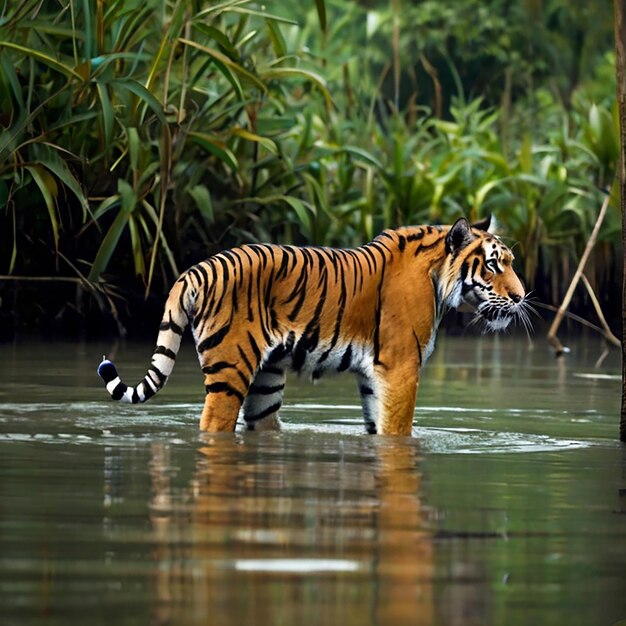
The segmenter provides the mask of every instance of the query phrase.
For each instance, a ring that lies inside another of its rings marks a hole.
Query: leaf
[[[223,63],[216,58],[212,58],[211,61],[217,68],[218,70],[227,80],[230,83],[238,97],[239,101],[243,101],[245,98],[244,92],[240,82],[236,75]]]
[[[113,109],[109,95],[107,85],[100,81],[96,81],[97,89],[99,96],[101,105],[104,134],[104,144],[105,150],[108,155],[112,141],[113,134],[114,116]]]
[[[11,89],[14,98],[19,110],[24,111],[25,109],[25,104],[23,99],[22,92],[14,65],[9,60],[7,55],[0,52],[0,64],[4,73],[4,75]]]
[[[327,18],[325,0],[315,0],[316,8],[321,29],[322,29],[323,33],[327,33]]]
[[[93,219],[97,221],[101,217],[111,209],[117,206],[120,202],[120,194],[116,194],[109,197],[102,201],[93,214]]]
[[[138,170],[139,157],[141,148],[141,144],[137,128],[131,127],[127,129],[128,146],[131,168],[134,173]]]
[[[294,20],[276,15],[274,14],[270,14],[264,11],[259,11],[257,10],[238,7],[231,9],[231,12],[265,18],[267,20],[271,20],[275,22],[282,23],[294,26],[298,26],[298,22]]]
[[[231,69],[236,73],[247,80],[252,83],[265,93],[267,92],[267,87],[259,78],[239,64],[232,61],[229,57],[218,51],[190,40],[183,38],[179,38],[180,43],[193,47],[203,52],[214,59],[218,60],[225,66]]]
[[[128,223],[131,239],[131,245],[135,270],[135,275],[144,278],[145,276],[145,267],[144,256],[141,241],[141,237],[137,227],[137,223],[132,214],[129,217]]]
[[[207,15],[213,13],[217,13],[224,12],[230,10],[234,7],[244,4],[249,3],[250,0],[228,0],[220,4],[216,4],[208,8],[203,10],[196,14],[195,18],[203,18]]]
[[[276,156],[279,152],[275,142],[268,138],[260,136],[245,129],[236,127],[231,129],[232,134],[240,137],[249,141],[257,142],[262,145],[270,152]]]
[[[44,199],[48,212],[53,234],[55,249],[58,253],[59,231],[59,223],[58,223],[55,203],[58,192],[58,188],[54,179],[47,170],[40,165],[25,166],[30,173],[38,187]]]
[[[480,214],[480,210],[484,202],[486,197],[490,191],[499,186],[508,182],[509,178],[498,179],[492,180],[484,184],[476,191],[475,200],[475,208],[478,214]]]
[[[307,237],[312,238],[313,230],[313,220],[316,214],[315,208],[308,203],[301,200],[294,196],[283,194],[272,195],[259,197],[250,197],[237,201],[241,203],[254,203],[262,205],[269,205],[281,202],[288,204],[294,211],[300,223],[305,229],[304,233]]]
[[[68,77],[72,77],[76,78],[82,82],[83,80],[81,74],[71,67],[59,61],[55,58],[49,55],[39,51],[6,41],[0,41],[0,49],[5,48],[17,51],[24,55],[32,58],[43,63],[48,66],[62,73]]]
[[[125,179],[120,179],[118,182],[118,190],[120,197],[122,210],[130,214],[134,211],[137,203],[137,194],[130,184]]]
[[[336,146],[317,141],[315,145],[323,150],[328,154],[337,155],[344,154],[348,154],[357,158],[371,165],[373,165],[380,170],[384,170],[384,167],[380,160],[365,150],[359,147],[350,145],[340,146]]]
[[[79,182],[70,170],[67,164],[59,155],[54,146],[48,146],[48,150],[42,152],[39,157],[39,162],[45,166],[51,172],[73,193],[81,205],[83,212],[83,221],[86,221],[87,217],[90,212],[89,204],[87,199]]]
[[[271,20],[267,20],[267,24],[270,38],[275,55],[279,58],[286,56],[286,45],[285,40],[283,36],[277,23]]]
[[[118,87],[127,90],[136,96],[148,107],[156,114],[163,126],[167,127],[167,121],[162,107],[158,100],[141,84],[131,79],[114,79],[109,83],[113,88]]]
[[[175,261],[167,240],[162,230],[159,230],[159,237],[164,251],[169,262],[173,277],[174,276],[179,276],[180,272]],[[142,203],[143,208],[153,221],[158,231],[159,219],[157,213],[153,206],[151,205],[144,199]]]
[[[225,163],[233,172],[237,172],[239,168],[239,165],[236,157],[228,147],[221,141],[212,136],[203,133],[191,132],[187,134],[189,138]]]
[[[134,192],[128,183],[121,178],[118,182],[118,190],[121,201],[121,208],[106,234],[96,254],[88,279],[91,281],[96,281],[100,279],[101,274],[105,271],[112,256],[119,242],[121,236],[130,218],[131,213],[135,206],[136,198]]]
[[[312,83],[318,87],[324,96],[328,106],[332,105],[332,97],[325,81],[320,75],[308,70],[297,68],[270,68],[261,73],[261,77],[267,82],[280,78],[300,78]]]
[[[205,185],[197,185],[187,190],[195,202],[202,216],[210,223],[214,222],[215,216],[210,193]]]
[[[228,38],[225,33],[214,27],[202,22],[194,21],[193,23],[193,27],[217,42],[234,62],[239,59],[239,55],[235,47]]]

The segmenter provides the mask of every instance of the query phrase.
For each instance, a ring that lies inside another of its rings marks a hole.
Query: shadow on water
[[[620,388],[619,363],[614,355],[597,371],[595,346],[578,345],[570,359],[556,363],[542,347],[531,349],[525,341],[443,339],[425,370],[418,404],[413,438],[370,437],[363,434],[356,385],[348,376],[311,387],[293,379],[287,390],[283,432],[203,435],[196,430],[203,386],[193,354],[182,355],[169,386],[150,404],[135,408],[109,402],[93,371],[104,346],[0,346],[3,374],[0,385],[0,623],[9,624],[117,623],[122,624],[408,624],[419,625],[612,624],[626,618],[626,451],[615,441]],[[117,358],[128,379],[141,377],[151,347],[124,346]]]

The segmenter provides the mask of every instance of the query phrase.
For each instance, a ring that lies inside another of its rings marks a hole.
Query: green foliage
[[[222,247],[250,239],[352,246],[384,228],[405,223],[449,222],[464,213],[474,220],[492,212],[513,241],[528,284],[549,277],[557,284],[563,250],[574,256],[593,226],[604,188],[611,187],[618,155],[612,53],[607,50],[605,21],[591,19],[601,8],[597,1],[568,12],[564,2],[480,1],[361,3],[332,0],[266,2],[235,0],[213,3],[186,0],[44,2],[25,0],[0,14],[0,261],[2,272],[78,275],[95,293],[118,283],[137,289],[136,276],[148,294],[156,277],[164,287],[185,267]],[[617,239],[617,217],[613,214],[602,234],[607,260]]]

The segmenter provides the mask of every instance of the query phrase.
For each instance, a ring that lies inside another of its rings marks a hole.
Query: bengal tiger
[[[366,245],[352,249],[261,244],[251,244],[220,252],[184,272],[171,289],[165,308],[152,361],[144,378],[134,388],[123,384],[113,363],[105,358],[97,369],[113,399],[131,403],[145,402],[164,386],[174,366],[184,329],[190,323],[205,383],[206,396],[200,422],[201,431],[234,431],[240,413],[249,430],[277,429],[288,367],[315,380],[329,372],[353,372],[357,377],[365,426],[368,433],[411,435],[420,369],[433,351],[437,329],[445,311],[466,303],[489,330],[504,330],[513,320],[529,326],[528,305],[524,287],[512,267],[513,253],[499,238],[487,231],[488,223],[472,224],[462,217],[451,226],[415,226],[386,230]]]

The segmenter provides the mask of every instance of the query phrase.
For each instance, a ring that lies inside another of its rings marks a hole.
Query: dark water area
[[[555,360],[542,339],[442,337],[422,376],[412,438],[364,435],[355,381],[348,375],[311,384],[294,378],[288,380],[281,432],[208,435],[197,432],[204,385],[188,338],[168,386],[148,404],[134,407],[111,402],[94,371],[103,353],[115,359],[123,377],[132,383],[144,375],[152,344],[0,344],[0,625],[130,624],[379,625],[612,625],[626,619],[626,450],[617,440],[621,383],[620,355],[614,352],[597,368],[600,344],[579,342],[565,359]]]

